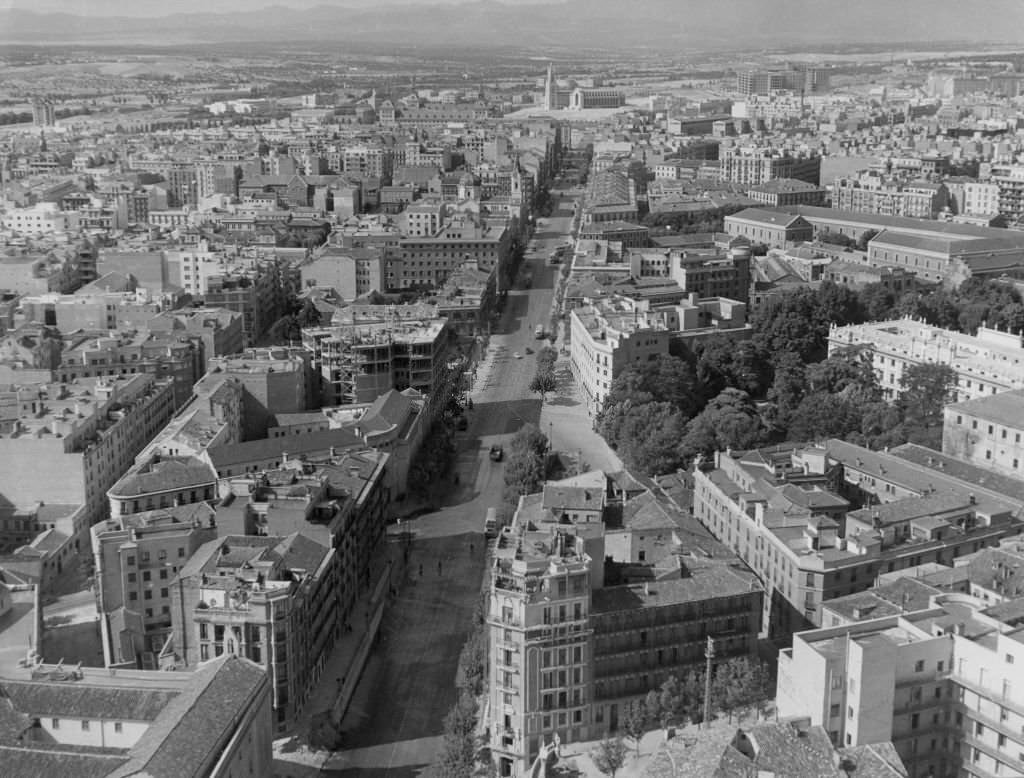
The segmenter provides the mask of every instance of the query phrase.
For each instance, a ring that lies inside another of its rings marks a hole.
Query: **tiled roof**
[[[9,698],[16,709],[34,717],[60,717],[133,721],[153,721],[175,696],[175,692],[164,690],[115,688],[85,685],[79,682],[54,683],[5,681],[0,686]]]
[[[110,778],[145,775],[149,778],[198,778],[209,775],[218,754],[235,730],[240,714],[244,714],[261,687],[267,683],[263,669],[246,659],[226,655],[201,667],[195,674],[195,683],[168,705],[164,713],[143,735],[133,749],[130,762],[111,774]]]
[[[158,460],[129,472],[111,488],[110,493],[118,497],[126,497],[137,496],[181,489],[188,487],[213,483],[216,479],[216,473],[202,460],[195,457],[163,457]]]
[[[40,778],[40,776],[72,776],[76,778],[104,778],[127,761],[126,757],[120,755],[44,750],[39,748],[9,747],[0,746],[0,764],[4,778]]]
[[[323,451],[333,447],[362,446],[362,441],[346,429],[330,429],[303,435],[289,436],[249,441],[235,444],[218,446],[208,449],[207,453],[215,468],[219,471],[228,467],[280,458],[286,453],[292,456],[299,456],[305,453]]]
[[[1024,423],[1024,390],[1012,390],[992,395],[988,395],[965,401],[953,403],[946,406],[949,410],[962,412],[989,421],[1019,430]]]
[[[284,565],[291,570],[302,570],[311,575],[317,571],[330,549],[317,541],[300,532],[296,532],[282,539],[274,550],[282,559]]]

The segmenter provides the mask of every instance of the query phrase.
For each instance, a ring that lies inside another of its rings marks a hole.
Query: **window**
[[[55,730],[60,728],[60,720],[56,718],[55,718],[51,720],[51,729]]]
[[[1007,653],[1005,656],[1005,662],[1008,664],[1014,664],[1014,656],[1011,654]]]
[[[123,725],[122,722],[114,722],[114,729],[115,733],[122,733],[123,729]]]
[[[919,660],[915,662],[915,672],[923,672],[925,668],[925,664],[924,660]]]
[[[81,723],[81,730],[84,731],[89,731],[90,729],[90,722],[87,720],[83,720]]]
[[[911,729],[917,729],[919,725],[919,713],[914,713],[911,718]]]
[[[128,556],[126,562],[127,566],[134,566],[136,561],[136,560],[135,556]]]
[[[839,716],[841,711],[840,710],[840,704],[832,704],[830,707],[830,718],[834,718]]]
[[[854,708],[851,706],[849,706],[847,715],[851,720],[854,716]]]

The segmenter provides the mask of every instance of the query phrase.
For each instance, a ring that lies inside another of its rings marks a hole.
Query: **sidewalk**
[[[571,372],[568,354],[562,352],[565,342],[565,322],[562,322],[555,345],[559,355],[554,366],[558,389],[542,405],[540,420],[541,431],[548,436],[553,449],[581,457],[588,469],[600,469],[606,472],[612,472],[624,469],[622,461],[594,429],[594,419],[588,412],[587,403]]]
[[[385,609],[391,599],[392,587],[398,586],[404,574],[404,558],[399,543],[386,543],[387,552],[371,573],[372,584],[360,594],[353,609],[351,631],[341,631],[322,671],[320,681],[312,688],[310,696],[294,724],[290,735],[274,741],[274,774],[279,778],[299,778],[318,774],[332,754],[328,747],[339,733],[341,721],[358,685],[364,665],[376,640]]]

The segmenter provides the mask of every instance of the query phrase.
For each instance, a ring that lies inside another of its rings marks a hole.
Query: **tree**
[[[533,424],[526,424],[517,432],[510,443],[504,474],[504,500],[510,507],[515,508],[521,495],[538,492],[545,477],[545,463],[548,446],[548,440]]]
[[[475,745],[473,734],[476,722],[476,703],[470,695],[462,693],[444,720],[441,753],[433,773],[439,778],[466,778],[471,775],[474,768]]]
[[[552,372],[538,369],[529,386],[529,391],[541,394],[542,402],[544,402],[547,393],[557,390],[557,380]]]
[[[775,356],[774,380],[767,397],[774,405],[774,416],[771,423],[775,430],[783,433],[788,429],[794,414],[808,390],[805,364],[795,352],[784,352]]]
[[[637,758],[640,756],[639,744],[647,729],[647,713],[644,703],[639,700],[631,700],[624,708],[622,717],[620,721],[623,731],[630,740],[634,741]]]
[[[590,754],[592,760],[595,766],[600,772],[613,778],[625,763],[627,748],[620,737],[613,738],[607,735]]]
[[[748,394],[739,389],[726,389],[708,403],[704,410],[688,423],[680,445],[679,453],[684,459],[689,460],[699,455],[709,457],[716,451],[729,448],[746,449],[760,442],[764,434],[763,426],[756,407]]]
[[[792,422],[789,428],[788,439],[796,441],[821,440],[829,438],[846,438],[851,432],[860,432],[862,425],[862,415],[857,405],[838,394],[832,394],[825,392],[816,392],[807,395],[793,414]]]
[[[617,451],[629,467],[648,475],[659,475],[675,471],[680,463],[678,445],[685,428],[685,421],[682,415],[670,402],[652,402],[636,406],[630,405],[620,419]]]
[[[868,229],[861,233],[856,242],[856,248],[861,251],[868,251],[868,245],[872,239],[878,235],[878,230],[872,229]]]
[[[322,316],[320,311],[311,299],[306,299],[296,318],[297,325],[301,328],[307,328],[316,327],[321,324]]]
[[[898,406],[902,410],[908,441],[941,450],[941,442],[944,406],[951,401],[957,380],[955,371],[947,364],[923,363],[908,366],[901,376]]]

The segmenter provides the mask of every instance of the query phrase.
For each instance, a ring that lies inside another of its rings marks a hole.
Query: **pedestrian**
[[[438,575],[440,576],[442,573],[442,564],[441,560],[438,560]]]
[[[419,576],[422,577],[423,573],[423,567],[422,563],[420,563],[419,568]]]

